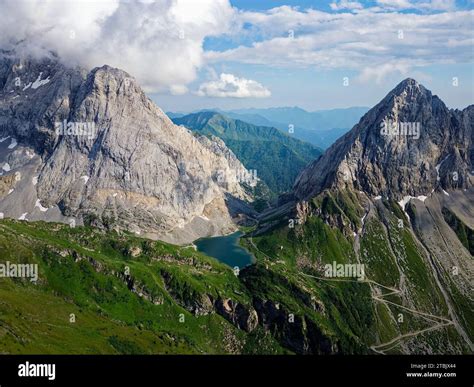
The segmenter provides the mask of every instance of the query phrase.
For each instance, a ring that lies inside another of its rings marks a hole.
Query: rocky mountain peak
[[[320,159],[312,163],[297,179],[294,190],[297,199],[305,199],[315,196],[324,189],[339,188],[348,188],[363,191],[374,197],[389,197],[399,200],[406,196],[426,196],[437,189],[445,189],[466,188],[471,185],[470,179],[472,167],[472,139],[473,123],[469,107],[462,111],[449,110],[441,100],[422,85],[410,78],[401,82],[379,103],[363,116],[358,124],[349,132],[330,147]]]
[[[0,145],[0,180],[16,173],[20,180],[9,180],[11,185],[0,198],[0,211],[7,217],[35,220],[73,221],[79,225],[83,222],[108,227],[117,227],[152,237],[179,243],[186,243],[203,236],[227,233],[236,229],[231,217],[235,215],[232,203],[238,203],[239,209],[244,209],[241,200],[251,199],[237,177],[250,174],[224,143],[215,139],[204,139],[194,135],[186,128],[177,126],[147,97],[134,78],[124,71],[106,65],[87,72],[83,69],[66,67],[56,58],[22,59],[9,55],[1,59],[0,78],[3,85],[0,95],[0,139],[6,139]],[[15,141],[13,148],[8,146],[10,140]]]
[[[136,93],[139,98],[144,100],[147,99],[146,95],[138,84],[135,78],[126,72],[120,69],[112,67],[108,65],[103,65],[105,66],[95,68],[90,72],[84,85],[84,86],[88,92],[99,93],[106,95],[113,93],[120,96],[131,96]]]
[[[396,120],[400,122],[412,122],[423,121],[426,127],[430,118],[435,118],[440,115],[447,114],[448,109],[445,105],[437,96],[433,96],[430,91],[413,79],[407,78],[396,86],[375,108],[384,113],[385,117],[381,120],[388,119]]]
[[[404,94],[414,96],[421,94],[430,94],[430,91],[428,90],[422,85],[412,78],[407,78],[401,82],[387,95],[399,95]]]

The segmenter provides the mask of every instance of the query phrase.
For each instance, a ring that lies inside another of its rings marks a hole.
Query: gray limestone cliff
[[[235,230],[232,205],[251,200],[249,192],[237,178],[246,172],[245,168],[221,140],[196,137],[188,130],[173,123],[144,93],[133,77],[121,70],[105,66],[87,72],[83,69],[66,67],[55,57],[36,59],[29,58],[19,59],[7,52],[0,52],[0,187],[0,216],[19,219],[61,221],[76,224],[89,223],[97,226],[130,230],[139,234],[176,243],[188,243],[203,236],[224,234]]]

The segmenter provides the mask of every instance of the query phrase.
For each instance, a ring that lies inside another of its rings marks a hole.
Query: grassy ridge
[[[131,235],[104,234],[93,229],[79,227],[72,229],[63,225],[2,220],[0,224],[0,245],[1,261],[38,263],[39,279],[36,285],[25,279],[0,278],[0,351],[6,353],[234,353],[254,350],[246,342],[251,340],[262,350],[279,353],[283,350],[275,341],[257,331],[251,334],[242,331],[212,310],[212,306],[202,302],[208,297],[229,299],[247,306],[251,301],[244,286],[228,267],[189,248],[184,248],[137,238]],[[75,315],[76,322],[70,322],[71,313]],[[124,275],[127,267],[131,276]]]
[[[38,263],[40,272],[37,285],[23,279],[0,279],[0,351],[7,353],[315,353],[372,353],[370,346],[383,344],[403,335],[429,328],[434,322],[420,316],[420,312],[448,318],[447,307],[419,243],[408,226],[405,215],[394,202],[380,201],[363,223],[360,218],[364,212],[353,193],[325,193],[309,202],[305,211],[305,219],[292,227],[282,218],[270,220],[271,228],[265,233],[242,238],[240,242],[256,256],[257,263],[242,270],[238,278],[227,266],[188,247],[180,247],[139,238],[132,234],[101,231],[86,227],[70,228],[66,225],[0,220],[0,261]],[[433,334],[422,333],[389,346],[387,353],[401,353],[408,345],[411,351],[466,352],[465,344],[452,326]],[[334,263],[364,263],[369,283],[355,280],[335,281],[325,279],[324,264]],[[467,327],[473,328],[469,301],[456,292],[454,284],[448,283],[456,308]],[[391,291],[378,284],[404,291],[384,297],[387,304],[375,299]],[[248,318],[254,312],[259,322],[250,327]],[[77,318],[75,323],[70,322],[71,314]],[[229,315],[231,309],[241,314]],[[351,228],[358,227],[355,235]]]
[[[172,119],[176,124],[183,125],[200,134],[208,136],[215,136],[221,138],[248,170],[257,170],[258,175],[273,193],[276,194],[290,190],[297,176],[306,165],[322,154],[322,150],[310,144],[292,137],[280,130],[272,127],[258,126],[239,120],[235,120],[216,112],[206,111]]]
[[[376,204],[369,216],[365,215],[354,193],[341,191],[335,192],[327,191],[308,201],[304,222],[291,228],[283,221],[276,223],[277,219],[265,219],[271,226],[266,233],[253,237],[254,254],[273,271],[277,271],[289,283],[298,283],[300,288],[311,289],[319,300],[325,304],[324,319],[319,316],[320,324],[340,339],[338,344],[344,353],[362,352],[357,344],[364,348],[389,342],[403,335],[408,335],[431,327],[437,323],[417,312],[449,319],[447,306],[434,278],[426,255],[410,229],[406,216],[395,202],[381,201]],[[431,351],[435,353],[462,353],[468,350],[456,330],[451,326],[439,329],[439,338],[435,339],[434,335],[421,333],[393,343],[388,347],[388,353],[403,353],[410,346],[410,351]],[[346,279],[341,282],[325,280],[324,267],[325,263],[357,263],[357,256],[364,265],[367,278],[372,281],[371,285]],[[286,293],[268,283],[258,287],[267,292],[266,297],[277,299],[283,303],[288,302],[282,297]],[[451,291],[463,319],[470,317],[469,304],[455,292]],[[366,219],[362,228],[361,214]],[[395,292],[379,285],[391,287]]]

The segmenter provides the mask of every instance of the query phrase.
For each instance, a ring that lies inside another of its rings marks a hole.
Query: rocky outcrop
[[[219,314],[236,327],[247,332],[251,332],[257,327],[259,322],[257,313],[251,305],[246,305],[232,299],[216,297],[210,294],[197,292],[188,285],[185,280],[181,280],[169,272],[164,270],[161,273],[166,290],[177,303],[190,312],[197,316],[207,315],[213,313]]]
[[[205,293],[201,293],[197,292],[185,282],[181,281],[169,272],[163,270],[161,273],[166,291],[167,291],[174,300],[185,309],[197,316],[207,315],[215,311],[214,310],[212,296]]]
[[[234,301],[231,299],[220,299],[220,298],[216,301],[215,305],[217,313],[223,316],[227,320],[240,329],[244,330],[247,332],[252,332],[258,325],[259,321],[257,313],[253,308]]]
[[[338,352],[337,344],[332,341],[331,339],[324,335],[317,325],[310,319],[304,316],[294,315],[288,311],[279,304],[271,300],[254,299],[254,305],[261,323],[264,328],[270,330],[275,337],[278,338],[283,345],[298,354],[333,354]]]
[[[20,171],[29,184],[14,193],[15,204],[0,202],[0,211],[15,219],[26,212],[35,219],[68,221],[71,217],[76,224],[89,223],[100,227],[115,228],[119,227],[150,237],[178,243],[186,243],[203,236],[223,234],[234,230],[232,199],[244,201],[251,199],[237,179],[219,179],[219,176],[233,176],[246,169],[221,140],[195,136],[187,129],[174,125],[162,111],[147,97],[133,78],[123,71],[107,66],[95,69],[88,73],[82,69],[65,67],[54,56],[40,60],[20,59],[3,52],[0,59],[0,139],[9,139],[0,144],[0,169],[9,158],[17,159],[9,148],[10,140],[15,141],[15,151],[21,149],[31,154],[22,164],[8,170],[8,175]],[[62,216],[52,219],[50,215],[60,211]],[[37,199],[44,211],[35,210]]]

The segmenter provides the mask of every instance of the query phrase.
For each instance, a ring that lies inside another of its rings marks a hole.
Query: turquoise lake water
[[[233,268],[236,267],[242,268],[251,264],[254,262],[254,257],[246,250],[238,244],[240,237],[244,234],[239,231],[226,236],[206,238],[201,239],[194,242],[200,252],[213,257]]]

